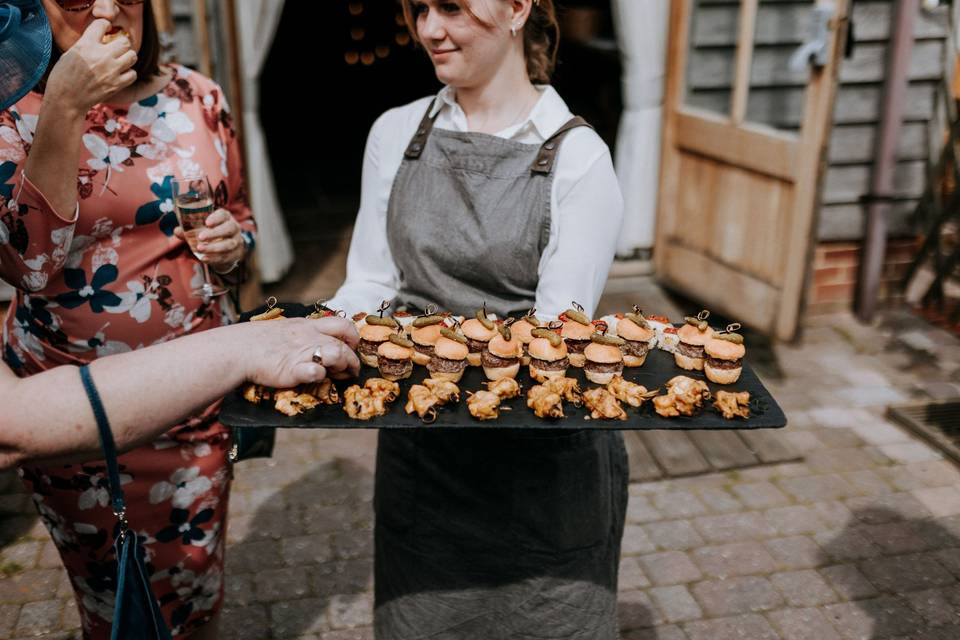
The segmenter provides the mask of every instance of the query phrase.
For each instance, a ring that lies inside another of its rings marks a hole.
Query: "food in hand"
[[[712,339],[707,341],[704,347],[706,358],[704,365],[704,369],[707,379],[719,384],[733,384],[738,380],[742,372],[742,361],[745,355],[745,347],[742,335],[734,332],[739,328],[740,324],[731,324],[725,332],[718,332]]]
[[[499,417],[501,397],[491,391],[481,390],[471,394],[467,401],[468,409],[471,415],[475,418],[482,421],[494,419]]]
[[[377,363],[381,376],[387,380],[394,381],[408,378],[412,374],[414,352],[413,343],[399,334],[391,334],[388,340],[379,345],[377,351]]]
[[[566,344],[570,365],[579,368],[584,367],[586,360],[584,352],[591,342],[590,337],[596,330],[589,317],[583,313],[583,308],[573,303],[577,308],[566,309],[561,316],[562,321],[561,336]]]
[[[442,328],[440,337],[435,344],[434,353],[427,367],[431,377],[438,380],[446,380],[456,383],[460,380],[467,365],[467,359],[469,352],[466,338],[451,329]]]
[[[713,337],[713,330],[708,326],[709,311],[704,310],[695,317],[686,317],[684,326],[678,329],[679,344],[674,355],[676,363],[679,367],[688,370],[703,370],[705,357],[704,346],[709,339]]]
[[[335,386],[330,378],[326,378],[317,383],[306,385],[302,385],[300,388],[303,393],[308,393],[317,399],[322,404],[328,405],[339,404],[341,399]]]
[[[101,39],[102,44],[106,44],[125,36],[132,44],[132,40],[128,31],[127,31],[121,27],[116,26],[112,26],[106,34]]]
[[[665,417],[692,416],[702,408],[704,402],[710,399],[711,394],[705,382],[684,376],[676,376],[665,384],[667,394],[653,398],[655,410],[658,414]]]
[[[243,395],[244,399],[249,402],[255,404],[260,404],[261,402],[273,400],[273,392],[270,388],[260,385],[251,383],[244,388]]]
[[[716,394],[714,406],[721,414],[727,420],[738,418],[748,419],[750,416],[750,410],[749,406],[750,398],[750,393],[745,391],[741,392],[732,392],[720,390]]]
[[[632,407],[638,407],[642,406],[643,402],[657,395],[657,391],[649,391],[643,386],[626,380],[618,375],[613,377],[606,386],[607,390],[619,400]]]
[[[621,349],[626,340],[615,336],[609,336],[599,333],[593,333],[591,337],[591,342],[585,349],[583,353],[585,358],[584,371],[588,380],[597,384],[606,384],[616,375],[620,375],[623,370],[623,355]]]
[[[583,395],[586,406],[591,412],[591,416],[595,419],[608,419],[627,420],[627,415],[617,399],[608,391],[604,388],[598,387],[585,391]]]
[[[312,395],[306,393],[302,393],[294,389],[278,391],[275,395],[275,409],[284,415],[292,417],[314,408],[319,404],[319,400]]]
[[[566,343],[555,331],[545,328],[539,328],[532,331],[533,339],[529,346],[530,359],[529,372],[531,377],[540,382],[553,377],[565,377],[569,362]]]
[[[502,400],[513,398],[519,396],[521,391],[519,383],[513,377],[506,377],[486,383],[488,390],[499,396]]]

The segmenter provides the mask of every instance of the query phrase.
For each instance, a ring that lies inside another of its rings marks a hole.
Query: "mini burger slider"
[[[363,363],[371,367],[378,367],[378,346],[389,340],[390,336],[398,333],[399,327],[396,321],[391,318],[386,318],[371,314],[366,316],[365,322],[359,329],[360,339],[357,350]]]
[[[380,344],[377,351],[378,357],[378,365],[381,377],[390,381],[396,381],[410,377],[413,367],[414,346],[411,341],[398,334],[391,334],[387,341]]]
[[[676,364],[686,370],[703,370],[705,357],[704,346],[713,335],[713,331],[706,322],[709,315],[709,311],[703,311],[696,317],[686,317],[684,326],[678,329],[679,342],[674,353]]]
[[[511,325],[508,321],[498,327],[498,335],[491,339],[486,349],[482,352],[481,359],[484,372],[489,380],[494,381],[504,378],[515,378],[519,372],[520,360],[523,350],[522,344],[516,335],[512,334]]]
[[[466,338],[469,351],[467,359],[470,366],[481,366],[481,354],[491,340],[497,335],[496,324],[488,318],[485,310],[477,310],[475,318],[468,319],[461,325],[461,331]]]
[[[643,316],[639,312],[626,314],[617,322],[615,331],[616,335],[624,340],[624,344],[621,348],[623,355],[624,365],[628,367],[639,367],[643,365],[656,337],[656,333]]]
[[[532,331],[533,339],[529,346],[530,361],[529,368],[530,375],[533,379],[542,382],[549,378],[562,378],[566,376],[566,372],[569,365],[568,350],[565,342],[554,330],[543,328],[539,328]]]
[[[434,346],[434,353],[427,366],[431,378],[438,380],[448,380],[455,383],[460,380],[467,365],[467,359],[469,352],[466,338],[450,329],[443,327],[440,331],[441,335]]]
[[[443,317],[439,315],[431,315],[415,318],[409,328],[409,336],[414,345],[415,352],[413,358],[414,363],[423,366],[428,365],[434,353],[435,346],[441,335],[441,330],[444,326]]]
[[[614,376],[622,374],[624,363],[622,349],[626,341],[616,336],[609,336],[599,333],[594,333],[591,337],[591,342],[584,350],[585,361],[584,370],[587,379],[597,384],[604,385],[610,382]]]
[[[101,40],[102,44],[107,44],[121,37],[126,37],[132,44],[132,40],[129,33],[121,27],[113,25],[104,35]]]
[[[523,351],[521,358],[521,366],[528,366],[530,362],[530,358],[528,348],[533,339],[531,332],[542,325],[540,321],[534,314],[536,309],[531,309],[529,313],[512,324],[510,328],[513,336],[521,342]]]
[[[570,365],[582,368],[585,363],[584,351],[591,342],[591,336],[596,330],[589,317],[579,309],[567,309],[562,315],[566,317],[560,334],[565,341],[569,354]]]
[[[706,358],[704,365],[705,374],[708,379],[719,384],[732,384],[738,380],[742,372],[742,360],[745,354],[744,341],[742,335],[732,332],[739,328],[739,324],[733,324],[728,327],[726,332],[720,332],[707,342],[704,347]]]

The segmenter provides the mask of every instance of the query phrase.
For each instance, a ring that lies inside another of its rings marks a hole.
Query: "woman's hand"
[[[52,99],[68,104],[81,115],[85,115],[90,108],[137,81],[137,75],[133,68],[137,60],[137,54],[131,48],[131,43],[125,35],[104,44],[102,40],[112,24],[107,20],[97,19],[91,23],[74,45],[63,54],[53,68],[47,83],[45,101]]]
[[[245,358],[247,377],[250,381],[266,386],[277,388],[289,388],[297,385],[319,381],[328,376],[336,378],[353,377],[359,374],[360,362],[354,351],[359,341],[359,336],[353,323],[337,316],[318,319],[297,318],[247,323],[241,326],[245,328],[244,343],[235,346],[247,352]]]
[[[205,222],[206,228],[200,231],[197,237],[199,242],[197,250],[203,254],[203,261],[216,271],[223,273],[230,271],[246,254],[246,247],[241,234],[242,229],[228,210],[220,208],[216,210],[208,216]],[[181,227],[177,227],[174,232],[177,237],[183,239],[184,235]]]

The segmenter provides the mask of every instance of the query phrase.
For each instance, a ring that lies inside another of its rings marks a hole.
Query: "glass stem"
[[[204,301],[208,303],[213,296],[213,288],[210,277],[209,267],[206,262],[201,261],[204,279],[203,288]]]

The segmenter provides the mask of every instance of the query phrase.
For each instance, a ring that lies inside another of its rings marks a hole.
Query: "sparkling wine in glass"
[[[205,174],[172,179],[174,209],[188,245],[193,253],[202,264],[204,284],[190,292],[196,297],[200,297],[207,301],[216,296],[225,294],[227,289],[211,282],[209,268],[204,259],[204,254],[197,249],[199,242],[198,234],[205,228],[206,220],[215,208],[212,190]]]

